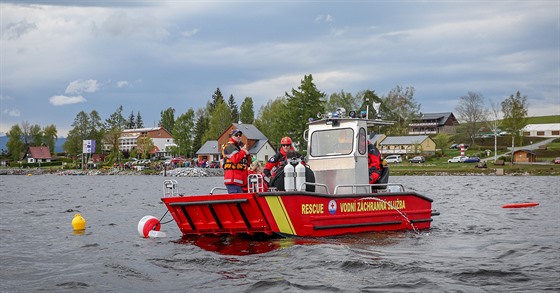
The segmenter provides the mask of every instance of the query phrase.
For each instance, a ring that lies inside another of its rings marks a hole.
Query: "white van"
[[[400,155],[390,155],[386,157],[385,158],[384,160],[388,163],[401,163],[402,161],[402,159]]]

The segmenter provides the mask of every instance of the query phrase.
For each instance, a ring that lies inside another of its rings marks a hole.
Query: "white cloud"
[[[127,87],[129,86],[129,82],[127,81],[118,81],[117,83],[117,87],[122,88]]]
[[[71,104],[82,103],[88,101],[82,96],[67,96],[59,95],[57,96],[52,96],[49,100],[49,101],[52,105],[57,106]]]
[[[315,18],[315,22],[317,23],[321,23],[325,22],[326,23],[330,23],[334,22],[334,18],[329,14],[325,15],[320,15]]]
[[[11,117],[19,117],[21,116],[21,112],[18,109],[12,108],[11,109],[7,109],[3,110],[3,113],[6,114]]]
[[[183,31],[181,34],[182,36],[187,37],[191,37],[198,33],[199,29],[195,28],[193,29],[192,29],[188,31]]]
[[[65,93],[68,94],[79,94],[85,92],[89,93],[93,93],[97,91],[99,89],[100,85],[97,80],[93,80],[89,79],[91,80],[76,80],[70,83],[67,87]]]
[[[0,101],[3,101],[12,100],[13,98],[9,96],[0,95]]]

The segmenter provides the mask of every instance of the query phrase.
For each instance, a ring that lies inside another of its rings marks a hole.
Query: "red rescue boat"
[[[165,180],[164,185],[164,195],[162,199],[177,224],[183,235],[247,235],[320,237],[363,232],[429,229],[434,215],[439,215],[432,210],[432,199],[414,192],[406,191],[401,184],[388,183],[389,168],[385,167],[378,184],[368,184],[367,151],[367,128],[376,125],[387,125],[391,122],[350,117],[345,117],[344,109],[338,109],[336,115],[330,113],[319,120],[310,122],[307,133],[308,149],[305,167],[305,172],[296,172],[303,167],[300,161],[290,161],[295,172],[275,172],[284,180],[276,180],[277,184],[265,191],[262,176],[253,174],[249,176],[248,192],[239,194],[217,194],[218,191],[224,192],[225,188],[214,188],[208,195],[179,195],[176,180]]]

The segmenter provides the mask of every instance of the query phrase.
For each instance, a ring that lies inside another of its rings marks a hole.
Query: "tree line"
[[[373,131],[390,135],[407,135],[410,122],[421,117],[420,104],[414,99],[415,88],[397,86],[384,95],[380,97],[372,90],[364,90],[353,94],[342,91],[328,95],[318,89],[313,82],[313,78],[311,74],[304,76],[299,86],[283,95],[270,100],[260,108],[255,118],[253,99],[247,96],[239,108],[233,95],[226,100],[218,87],[205,106],[198,109],[188,108],[176,118],[176,110],[171,107],[161,111],[158,124],[172,134],[177,147],[171,150],[174,155],[190,157],[208,140],[215,140],[233,123],[254,124],[269,140],[274,147],[278,149],[280,139],[284,136],[290,136],[296,146],[302,151],[307,149],[303,134],[310,119],[317,119],[317,114],[344,108],[347,112],[353,110],[359,113],[368,109],[370,118],[380,115],[386,120],[394,121],[393,125],[376,127]],[[102,152],[100,141],[109,147],[109,161],[113,162],[128,156],[147,158],[153,146],[150,139],[143,138],[139,140],[137,147],[130,154],[124,154],[119,151],[119,139],[124,129],[144,128],[140,112],[131,112],[126,120],[123,115],[122,104],[104,121],[95,109],[88,114],[81,110],[75,117],[63,148],[70,157],[82,153],[82,140],[96,140],[98,147],[96,152]],[[53,152],[56,139],[56,127],[52,124],[37,132],[38,126],[34,126],[35,131],[22,131],[20,125],[14,125],[7,134],[9,140],[7,146],[13,160],[19,160],[26,147],[32,145],[48,145]],[[476,124],[488,118],[490,112],[484,108],[482,95],[469,92],[469,94],[459,98],[459,104],[456,110],[465,123],[463,127],[470,137],[474,137],[476,130],[472,123]],[[504,117],[501,124],[514,133],[524,127],[523,120],[527,114],[526,97],[521,97],[519,92],[502,102]],[[35,139],[31,133],[42,132],[40,138]],[[380,102],[379,114],[372,106]]]

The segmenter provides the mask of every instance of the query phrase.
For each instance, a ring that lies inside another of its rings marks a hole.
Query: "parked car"
[[[180,157],[175,157],[177,158],[173,158],[168,160],[163,163],[165,164],[173,164],[180,165],[184,164],[186,160]]]
[[[469,157],[466,156],[458,156],[454,157],[450,159],[448,159],[448,163],[461,163]]]
[[[425,162],[425,158],[422,156],[415,156],[417,157],[413,157],[413,158],[408,160],[410,164],[411,163],[423,163]]]
[[[480,162],[480,158],[478,157],[470,157],[466,159],[462,162],[467,163],[476,163]]]
[[[390,155],[386,157],[385,158],[384,160],[388,163],[401,163],[402,161],[402,159],[400,155]]]
[[[220,167],[220,162],[218,161],[211,161],[213,162],[209,162],[208,167],[211,168],[220,168],[221,166]]]
[[[560,164],[560,157],[557,157],[556,159],[555,157],[554,164]]]
[[[448,148],[453,149],[461,149],[461,148],[463,145],[465,150],[467,150],[469,147],[469,145],[467,144],[453,144]]]

